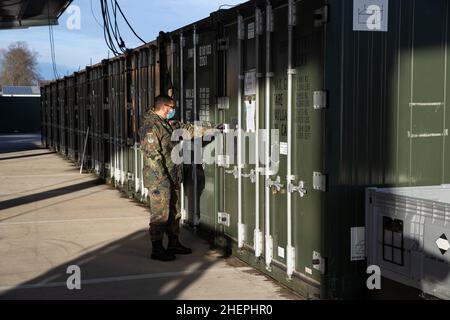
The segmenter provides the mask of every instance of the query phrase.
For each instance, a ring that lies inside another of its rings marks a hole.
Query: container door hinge
[[[322,275],[326,273],[326,263],[324,258],[322,258],[320,253],[314,251],[313,253],[312,264],[314,269],[319,271]]]
[[[314,91],[313,96],[313,106],[315,110],[327,109],[327,92],[325,91]]]
[[[326,192],[327,190],[327,175],[323,174],[319,172],[314,172],[313,175],[313,189],[319,191]]]
[[[220,51],[227,51],[229,48],[229,39],[227,38],[222,38],[217,40],[217,50]]]
[[[244,40],[245,38],[245,26],[243,18],[243,16],[239,15],[238,18],[238,40]]]
[[[320,27],[324,25],[328,22],[328,18],[329,14],[328,15],[329,8],[328,10],[328,5],[314,11],[314,23],[315,27]]]
[[[255,229],[254,232],[254,243],[255,257],[258,258],[262,255],[263,247],[263,234],[259,229]]]
[[[218,212],[218,224],[221,225],[228,227],[230,227],[230,215],[228,213],[224,212]]]

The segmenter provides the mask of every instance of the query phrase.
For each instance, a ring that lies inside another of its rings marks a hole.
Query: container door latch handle
[[[277,193],[279,193],[284,186],[281,182],[281,178],[278,176],[276,180],[274,181],[270,179],[267,179],[267,187],[272,189],[274,194]]]
[[[255,183],[256,181],[256,171],[253,169],[252,169],[249,174],[242,174],[242,177],[246,178],[250,178],[251,182],[251,183]]]
[[[234,178],[237,179],[239,178],[239,171],[237,167],[236,166],[232,169],[234,170],[226,170],[224,171],[228,174],[233,174]]]
[[[288,186],[288,191],[291,193],[298,192],[301,198],[302,198],[307,194],[307,190],[306,190],[304,181],[300,181],[298,186],[296,186],[291,183]]]

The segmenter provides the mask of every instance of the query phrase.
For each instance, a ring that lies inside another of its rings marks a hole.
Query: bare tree
[[[37,52],[31,51],[26,42],[14,42],[7,49],[0,52],[0,85],[7,86],[7,85],[14,86],[26,86],[37,85],[40,78],[40,76],[38,71]]]

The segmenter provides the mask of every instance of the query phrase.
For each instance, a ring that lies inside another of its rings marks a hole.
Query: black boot
[[[178,237],[169,237],[169,241],[167,251],[173,254],[187,255],[192,253],[192,250],[189,248],[183,246],[179,241]]]
[[[176,258],[173,253],[168,252],[163,246],[162,241],[152,241],[152,250],[151,259],[155,260],[164,261],[172,261]]]

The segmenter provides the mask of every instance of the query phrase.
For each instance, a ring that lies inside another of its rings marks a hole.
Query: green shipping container
[[[305,1],[250,2],[233,9],[212,14],[208,22],[202,21],[188,28],[193,29],[209,24],[210,32],[203,30],[196,45],[186,36],[184,65],[197,56],[196,86],[192,67],[184,67],[185,93],[184,111],[190,105],[189,98],[198,101],[204,99],[203,83],[215,85],[209,92],[216,95],[209,105],[210,114],[217,113],[215,122],[225,122],[229,131],[242,128],[241,139],[236,137],[234,143],[224,143],[225,156],[219,155],[215,170],[205,170],[206,181],[216,189],[206,189],[205,201],[189,200],[200,204],[201,221],[219,238],[226,237],[237,256],[308,297],[337,298],[354,298],[368,294],[364,248],[356,237],[364,233],[365,188],[375,186],[401,186],[432,185],[450,182],[449,165],[445,160],[449,153],[446,105],[447,77],[448,1],[372,1],[380,7],[380,12],[367,13],[357,9],[367,9],[371,1]],[[198,52],[203,40],[213,44],[212,58],[217,67],[204,73],[200,66],[204,61]],[[269,172],[264,161],[249,164],[248,155],[252,150],[264,158],[275,155],[279,152],[279,165],[274,172]],[[369,20],[372,14],[380,19],[380,30],[359,31],[354,22]],[[254,141],[266,140],[272,129],[278,129],[279,139],[271,139],[271,150]],[[193,107],[198,112],[205,109],[199,101]],[[186,89],[195,89],[195,98],[186,94]]]

